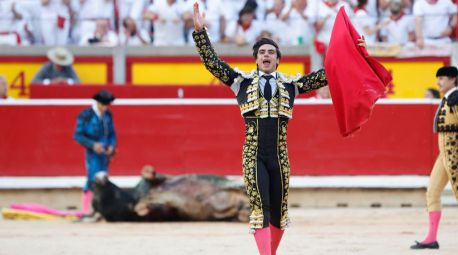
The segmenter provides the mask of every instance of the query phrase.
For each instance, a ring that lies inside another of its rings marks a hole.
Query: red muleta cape
[[[335,21],[325,61],[325,70],[336,115],[341,134],[345,137],[350,135],[359,130],[361,126],[368,121],[376,101],[385,95],[385,87],[391,82],[392,78],[391,74],[376,60],[368,54],[365,48],[357,45],[360,36],[351,23],[343,7],[341,7]]]

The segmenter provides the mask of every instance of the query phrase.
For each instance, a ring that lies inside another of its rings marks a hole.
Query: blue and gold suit
[[[92,149],[95,142],[102,143],[106,149],[109,145],[116,149],[116,135],[114,127],[112,115],[110,111],[107,111],[99,118],[92,108],[89,108],[82,111],[78,116],[76,129],[74,135],[74,140],[86,148],[85,152],[87,175],[87,181],[84,190],[85,191],[89,190],[97,172],[103,171],[107,172],[110,159],[106,154],[98,154]]]
[[[323,69],[305,76],[287,77],[277,71],[273,81],[276,89],[272,93],[272,97],[269,101],[264,97],[260,87],[260,83],[264,84],[270,80],[259,76],[257,70],[247,74],[233,69],[218,57],[211,44],[205,29],[193,34],[193,38],[202,61],[207,69],[217,78],[230,87],[234,91],[245,122],[245,142],[243,148],[243,176],[252,211],[250,218],[250,228],[253,230],[268,227],[269,223],[278,228],[284,229],[289,222],[288,211],[288,198],[290,167],[287,148],[287,132],[288,122],[292,117],[293,106],[295,97],[301,93],[306,93],[327,85],[327,80]]]

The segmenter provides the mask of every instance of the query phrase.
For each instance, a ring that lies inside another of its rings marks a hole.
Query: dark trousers
[[[258,158],[257,165],[257,183],[259,190],[260,198],[261,196],[262,209],[264,216],[263,223],[263,227],[269,226],[269,223],[278,228],[280,228],[281,213],[282,193],[283,195],[282,177],[279,164],[275,154],[275,157],[270,157],[266,158],[262,157],[262,156]]]

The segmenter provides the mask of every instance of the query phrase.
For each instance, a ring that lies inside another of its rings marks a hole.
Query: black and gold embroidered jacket
[[[438,132],[458,132],[458,90],[453,91],[448,97],[443,99],[445,101],[441,103],[437,112],[434,129]]]
[[[304,76],[288,77],[278,71],[276,76],[277,89],[271,100],[267,101],[261,96],[258,82],[259,78],[256,70],[248,74],[232,68],[218,57],[211,44],[205,29],[201,31],[193,33],[193,38],[202,61],[207,69],[217,78],[230,87],[235,92],[243,117],[257,117],[261,118],[274,117],[285,117],[291,120],[293,106],[295,97],[301,93],[306,93],[327,85],[327,80],[323,69]]]

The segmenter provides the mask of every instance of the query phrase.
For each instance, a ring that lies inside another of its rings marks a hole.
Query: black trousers
[[[286,132],[287,120],[283,120],[278,118],[256,118],[252,119],[246,119],[246,136],[243,155],[244,180],[252,209],[252,213],[250,217],[250,224],[252,229],[257,229],[267,227],[271,224],[278,228],[284,228],[288,221],[287,208],[287,200],[289,180],[289,162],[287,157],[286,140]]]
[[[265,157],[258,157],[257,166],[257,183],[261,200],[262,205],[262,209],[264,217],[263,222],[263,227],[269,226],[269,223],[278,228],[280,228],[282,196],[283,192],[282,182],[282,178],[279,164],[277,159],[273,157],[263,158]]]

